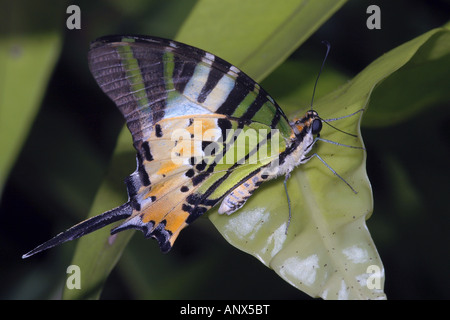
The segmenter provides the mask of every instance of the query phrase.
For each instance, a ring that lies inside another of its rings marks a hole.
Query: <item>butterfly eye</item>
[[[312,134],[316,135],[317,134],[321,131],[322,127],[322,121],[319,119],[315,119],[314,121],[313,119],[312,126]]]

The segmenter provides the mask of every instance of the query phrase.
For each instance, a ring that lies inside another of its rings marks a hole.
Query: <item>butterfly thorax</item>
[[[322,122],[317,112],[313,110],[309,110],[303,117],[294,119],[290,124],[292,128],[292,134],[290,140],[287,144],[286,150],[279,157],[279,158],[272,163],[271,169],[268,169],[269,174],[274,178],[281,175],[287,175],[297,166],[307,161],[309,157],[308,154],[313,146],[315,140],[315,136],[318,136],[322,127]]]

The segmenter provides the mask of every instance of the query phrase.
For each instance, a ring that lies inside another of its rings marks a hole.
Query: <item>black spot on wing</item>
[[[191,178],[194,176],[195,172],[193,169],[188,169],[190,170],[186,171],[185,176]]]
[[[195,166],[195,169],[199,171],[203,171],[207,165],[207,163],[203,160]]]
[[[156,124],[155,129],[155,133],[156,137],[160,138],[161,136],[162,138],[163,134],[160,124]]]
[[[140,178],[140,180],[143,186],[148,186],[151,184],[149,176],[147,172],[140,156],[138,152],[138,166],[137,171]]]
[[[206,172],[205,173],[201,173],[196,175],[192,178],[193,185],[195,186],[199,184],[205,180],[210,174]]]
[[[191,211],[186,221],[187,224],[191,224],[194,221],[199,217],[203,215],[209,208],[201,206],[195,206]]]
[[[142,143],[142,148],[144,155],[144,156],[147,161],[153,161],[153,155],[151,154],[150,147],[148,141],[146,141]]]
[[[232,125],[230,121],[228,119],[224,118],[221,118],[217,120],[217,123],[221,131],[222,138],[225,143],[227,135],[227,134],[232,127]]]

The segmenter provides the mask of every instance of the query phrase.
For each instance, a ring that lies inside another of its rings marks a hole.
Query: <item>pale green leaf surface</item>
[[[290,111],[294,112],[299,110],[299,106],[306,108],[311,102],[313,90],[322,61],[323,56],[316,59],[310,60],[299,60],[289,59],[284,62],[267,77],[261,82],[261,86],[273,97],[277,97],[277,102],[286,112]],[[315,101],[344,84],[349,80],[344,74],[334,69],[327,63],[325,71],[321,74],[318,88],[316,88],[315,97]],[[323,53],[325,56],[326,47],[323,45]]]
[[[384,269],[365,222],[373,211],[373,204],[371,187],[365,171],[366,153],[360,150],[337,146],[318,141],[315,150],[326,162],[359,192],[355,195],[351,190],[318,160],[314,159],[296,169],[288,183],[288,189],[292,204],[292,219],[287,236],[285,230],[288,218],[288,208],[282,180],[268,183],[255,192],[243,208],[229,217],[219,215],[215,212],[210,214],[210,218],[218,229],[230,243],[242,250],[253,255],[276,272],[289,283],[312,296],[327,299],[383,299]],[[349,114],[363,108],[367,108],[372,92],[376,86],[394,76],[401,67],[412,61],[423,58],[422,50],[434,51],[432,47],[446,30],[442,29],[435,29],[404,44],[390,51],[372,63],[352,80],[337,90],[318,100],[314,107],[325,118],[331,118]],[[348,145],[363,145],[361,141],[324,126],[320,137]],[[332,123],[342,130],[359,134],[359,115]],[[374,277],[373,270],[380,270],[378,279]]]
[[[286,1],[281,5],[272,1],[226,1],[199,1],[178,33],[177,40],[196,46],[216,54],[241,68],[259,80],[272,70],[312,33],[335,11],[342,5],[345,1],[330,1],[317,2],[296,0],[298,1]],[[70,290],[66,288],[63,295],[64,299],[98,298],[105,280],[117,262],[132,233],[131,231],[123,232],[111,241],[108,227],[79,239],[72,263],[78,265],[86,276],[82,276],[81,290]],[[122,175],[118,171],[123,168],[118,159],[126,152],[132,151],[132,145],[128,130],[125,127],[121,134],[110,169],[110,179],[105,180],[97,195],[89,216],[97,215],[124,202],[126,193],[123,183],[118,183],[117,176],[121,182],[134,168]],[[114,189],[110,181],[113,175],[115,178]],[[111,190],[121,190],[120,194]],[[129,158],[134,159],[130,154]]]

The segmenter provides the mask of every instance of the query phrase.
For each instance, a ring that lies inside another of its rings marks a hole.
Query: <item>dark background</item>
[[[86,58],[89,42],[101,35],[115,33],[142,33],[142,29],[155,31],[154,35],[172,38],[179,26],[175,23],[170,28],[158,29],[158,19],[170,10],[159,1],[149,1],[138,9],[121,5],[114,1],[77,1],[82,10],[82,29],[70,31],[64,27],[64,45],[38,114],[6,185],[0,204],[0,299],[41,299],[58,298],[75,244],[69,243],[24,261],[19,257],[33,247],[84,218],[105,175],[123,120],[118,111],[98,87],[89,73]],[[375,203],[374,213],[367,223],[386,270],[385,291],[389,299],[449,299],[450,277],[449,236],[450,224],[448,204],[450,140],[450,111],[448,103],[428,107],[422,112],[395,125],[371,128],[361,127],[368,154],[367,170],[373,187]],[[145,240],[140,233],[136,233],[107,282],[102,295],[103,299],[140,299],[144,298],[193,299],[309,299],[255,259],[230,246],[218,233],[207,219],[202,219],[186,230],[169,255],[161,255],[154,241]],[[320,61],[324,51],[319,41],[326,39],[333,45],[327,64],[351,78],[382,54],[421,34],[446,23],[450,12],[450,1],[407,0],[387,1],[350,1],[320,28],[291,58]],[[371,3],[381,7],[382,30],[366,29],[366,9]],[[182,21],[183,15],[187,15],[195,1],[183,1],[183,7],[171,6],[174,21]],[[39,15],[29,19],[30,24],[45,29],[47,20]],[[134,155],[130,154],[129,174],[135,170]],[[65,6],[61,6],[61,25],[65,27]],[[146,268],[148,259],[152,260],[152,269]]]

